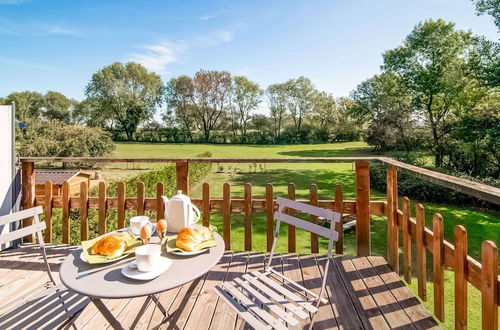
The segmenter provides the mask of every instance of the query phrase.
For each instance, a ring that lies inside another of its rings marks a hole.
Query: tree
[[[193,116],[193,107],[194,87],[192,78],[183,74],[182,76],[171,78],[167,84],[165,89],[165,93],[168,109],[175,111],[175,118],[183,128],[189,138],[190,142],[194,142],[192,131],[194,127]]]
[[[375,76],[359,84],[355,90],[351,93],[351,97],[356,101],[356,105],[353,109],[356,116],[364,122],[368,122],[367,142],[374,145],[380,149],[390,149],[402,143],[406,151],[410,151],[409,133],[415,129],[414,121],[418,117],[418,113],[412,108],[412,100],[410,92],[405,86],[400,76],[393,72],[386,72]]]
[[[134,134],[139,124],[145,120],[153,116],[158,106],[162,103],[163,91],[164,88],[160,76],[152,72],[148,72],[146,68],[139,64],[131,62],[124,64],[117,62],[106,67],[95,73],[86,88],[86,96],[95,100],[97,106],[96,111],[102,112],[104,118],[113,120],[125,131],[128,140],[132,140]]]
[[[329,129],[332,128],[332,124],[336,121],[338,115],[338,111],[336,106],[335,99],[332,95],[327,93],[328,92],[317,92],[314,97],[313,103],[312,114],[312,119],[311,117],[312,124],[318,127],[320,131],[322,131],[328,134]]]
[[[311,111],[313,107],[313,103],[314,97],[316,91],[312,83],[308,78],[302,76],[298,78],[290,80],[286,83],[288,88],[289,95],[288,102],[288,108],[294,123],[295,132],[297,135],[300,131],[302,123],[304,119]]]
[[[281,131],[283,124],[283,120],[286,114],[288,101],[288,88],[286,83],[280,84],[278,83],[276,84],[269,85],[266,91],[266,97],[272,120],[274,129],[274,133],[275,143],[280,137]]]
[[[71,113],[75,107],[79,103],[73,99],[69,99],[61,93],[53,91],[48,91],[43,98],[43,104],[44,110],[43,115],[45,119],[50,120],[57,120],[69,123],[71,118]]]
[[[260,103],[263,92],[260,88],[258,84],[251,81],[246,76],[235,76],[233,79],[233,92],[232,105],[234,108],[239,122],[239,126],[243,142],[246,142],[247,125],[251,118],[251,111],[256,109]]]
[[[476,13],[479,15],[487,14],[491,15],[494,19],[494,22],[496,26],[500,29],[500,0],[472,0],[475,4],[476,9]]]
[[[415,107],[425,111],[432,138],[430,142],[435,156],[435,164],[438,168],[443,165],[443,159],[444,149],[443,140],[450,132],[457,117],[471,111],[480,100],[487,95],[486,91],[474,77],[471,67],[473,56],[471,50],[478,46],[471,33],[453,29],[455,24],[445,22],[440,19],[436,21],[430,20],[418,24],[407,37],[402,45],[397,48],[384,53],[384,70],[393,71],[400,75],[404,84],[412,92],[412,102]]]
[[[197,128],[202,132],[204,142],[209,142],[212,130],[217,127],[223,114],[228,112],[229,105],[231,94],[232,86],[230,73],[226,71],[212,71],[200,70],[195,75],[193,82],[193,106],[192,111]]]
[[[41,109],[43,104],[43,97],[40,93],[32,91],[25,91],[21,92],[17,92],[9,94],[5,99],[5,103],[8,104],[15,102],[16,108],[16,118],[22,122],[31,122],[39,119],[41,113]]]

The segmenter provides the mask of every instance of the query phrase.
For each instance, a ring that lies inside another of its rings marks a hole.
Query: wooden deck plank
[[[321,257],[318,258],[314,255],[299,255],[299,260],[303,278],[303,286],[310,290],[316,294],[320,294],[320,289],[322,284],[323,274],[320,270],[324,265],[323,261]],[[337,319],[332,306],[330,296],[328,296],[328,289],[325,296],[328,297],[328,302],[320,305],[317,314],[314,319],[315,324],[314,328],[316,329],[321,328],[338,329]],[[331,263],[329,267],[335,267]],[[320,266],[317,265],[319,261]]]
[[[353,263],[365,284],[368,290],[377,304],[384,317],[391,328],[403,327],[410,328],[414,328],[411,320],[397,300],[390,291],[376,271],[372,266],[366,257],[359,257],[357,258],[352,258]]]
[[[232,252],[225,252],[219,263],[211,269],[205,278],[202,289],[193,307],[189,318],[185,325],[184,329],[202,329],[207,327],[210,322],[216,306],[218,296],[214,294],[213,288],[225,280],[231,260],[232,256]]]
[[[409,289],[401,280],[397,274],[393,272],[382,257],[371,256],[373,257],[366,257],[377,272],[388,288],[410,318],[414,325],[417,325],[426,329],[439,328],[437,323],[429,314],[425,308]]]
[[[327,283],[328,303],[321,306],[315,320],[315,329],[335,328],[354,329],[386,329],[390,327],[412,327],[420,329],[437,328],[435,321],[395,273],[391,272],[385,260],[381,257],[355,258],[343,256],[333,258]],[[161,325],[161,329],[172,328],[174,322],[180,329],[204,329],[249,328],[225,302],[221,301],[211,290],[214,286],[241,276],[245,273],[263,270],[268,254],[256,252],[234,252],[228,251],[217,265],[200,280],[160,294],[159,299],[171,314],[182,307],[172,322]],[[29,245],[16,250],[4,251],[0,253],[1,266],[0,271],[0,295],[13,294],[8,299],[16,300],[27,294],[34,298],[48,278],[43,270],[44,264],[37,249]],[[326,256],[287,254],[275,254],[272,265],[274,269],[314,292],[319,293]],[[130,327],[145,298],[118,300],[104,300],[105,304],[126,328]],[[108,327],[108,324],[93,304],[89,304],[77,318],[74,325],[79,329],[91,329]],[[159,324],[164,316],[151,301],[135,329],[152,329]],[[64,258],[74,247],[68,245],[48,247],[49,257],[52,269],[56,270]],[[0,309],[0,315],[8,313],[28,300],[25,298],[8,307],[4,307],[5,313]],[[28,325],[30,321],[26,315],[12,323]],[[49,304],[51,315],[59,315],[56,306]],[[54,322],[42,315],[43,322]],[[300,324],[302,328],[308,325],[309,320]]]
[[[326,289],[334,312],[337,317],[336,320],[339,327],[345,329],[362,329],[363,325],[362,320],[357,311],[356,305],[353,306],[353,301],[358,302],[356,294],[359,292],[359,279],[346,276],[344,267],[338,264],[342,259],[339,257],[334,257],[330,273],[327,278],[327,284]],[[318,261],[320,273],[323,274],[326,258],[319,257]],[[369,324],[369,319],[366,317],[366,323]],[[375,320],[377,315],[372,315]],[[352,276],[352,271],[348,273]],[[359,306],[363,306],[363,304],[358,304]],[[352,283],[348,282],[352,279]],[[351,268],[354,268],[351,263]]]

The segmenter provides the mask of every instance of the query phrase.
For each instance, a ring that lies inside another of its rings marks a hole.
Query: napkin
[[[83,241],[81,242],[82,246],[83,254],[84,252],[85,260],[90,264],[97,264],[109,261],[115,259],[122,257],[112,258],[102,255],[91,255],[90,252],[92,247],[96,242],[105,236],[101,236],[91,240]],[[122,255],[127,255],[135,252],[136,249],[142,245],[141,241],[135,238],[135,237],[129,230],[125,232],[130,236],[127,240],[129,245]]]

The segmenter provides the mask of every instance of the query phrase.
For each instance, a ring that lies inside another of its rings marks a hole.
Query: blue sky
[[[396,47],[420,20],[441,18],[455,22],[458,28],[469,30],[494,40],[500,37],[490,16],[476,16],[471,0],[359,0],[355,0],[219,1],[96,1],[0,0],[0,97],[14,91],[35,90],[44,93],[48,90],[56,90],[79,100],[84,99],[84,88],[93,73],[102,67],[117,61],[136,61],[161,74],[164,81],[181,74],[191,75],[200,69],[228,70],[234,74],[245,75],[265,88],[267,85],[303,75],[311,78],[318,89],[325,90],[337,96],[347,95],[358,83],[379,71],[383,51]]]

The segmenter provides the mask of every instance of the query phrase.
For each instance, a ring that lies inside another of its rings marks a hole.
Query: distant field
[[[230,182],[232,196],[243,197],[243,184],[249,181],[252,185],[254,198],[264,197],[266,183],[273,182],[275,195],[286,196],[288,182],[295,182],[297,198],[309,199],[309,187],[314,182],[318,187],[320,199],[333,199],[333,190],[336,183],[343,184],[345,199],[354,199],[355,188],[353,164],[258,164],[214,164],[211,172],[204,181],[210,183],[212,198],[222,197],[222,185],[226,182]],[[187,144],[118,143],[114,156],[119,157],[192,157],[209,150],[213,157],[244,158],[311,157],[374,156],[367,144],[360,142],[310,145],[233,145]],[[445,223],[445,237],[449,242],[453,242],[453,227],[458,224],[463,224],[468,229],[469,254],[480,261],[480,245],[483,240],[491,239],[500,244],[500,213],[452,205],[424,203],[426,207],[427,226],[431,226],[432,215],[437,212],[442,213]],[[381,217],[372,217],[372,254],[385,255],[386,247],[385,218]],[[110,179],[128,176],[162,165],[158,164],[123,164],[114,169],[105,169],[105,176]],[[253,214],[253,250],[265,251],[265,216],[261,214]],[[232,250],[243,250],[243,216],[235,213],[232,217]],[[480,323],[478,314],[474,307],[480,305],[480,296],[477,290],[471,290],[469,297],[469,324],[472,328]],[[446,271],[446,319],[453,320],[453,274]],[[308,233],[297,230],[297,249],[299,253],[308,253],[310,239]],[[345,234],[345,254],[355,254],[355,233],[352,231]],[[429,259],[428,264],[428,301],[424,304],[432,311],[432,263]],[[278,245],[278,250],[286,252],[286,226],[283,226],[282,237]],[[220,214],[212,214],[211,223],[222,229],[222,218]],[[385,199],[385,193],[372,190],[371,199]],[[197,197],[201,196],[200,186],[191,187],[191,196]],[[326,241],[320,241],[321,252],[326,250]],[[453,322],[446,322],[444,328],[453,328]],[[411,287],[416,293],[416,278]],[[412,201],[412,211],[414,206],[419,201]]]

